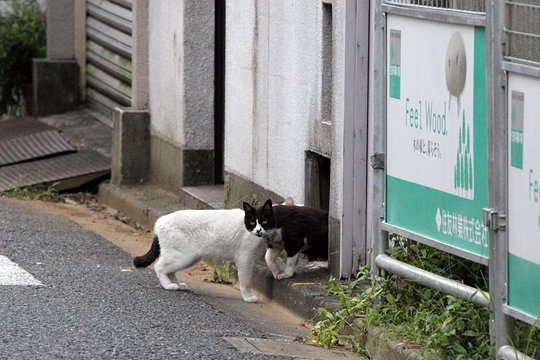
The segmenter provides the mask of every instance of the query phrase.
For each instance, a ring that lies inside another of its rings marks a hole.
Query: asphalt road
[[[94,233],[64,218],[33,211],[23,204],[0,198],[0,255],[5,256],[31,274],[44,285],[40,286],[0,285],[0,359],[260,359],[279,359],[284,357],[240,353],[221,338],[234,336],[264,338],[265,334],[255,328],[243,319],[235,317],[213,305],[195,292],[168,292],[159,287],[153,271],[132,271],[132,258],[120,249]]]

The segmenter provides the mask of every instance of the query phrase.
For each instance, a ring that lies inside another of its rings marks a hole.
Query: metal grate
[[[22,187],[44,184],[58,183],[56,189],[60,191],[77,188],[81,186],[101,179],[110,173],[110,159],[93,150],[77,150],[62,134],[59,130],[32,118],[25,118],[6,121],[0,121],[0,192]],[[62,125],[67,131],[74,132],[73,124],[77,122],[77,126],[81,131],[81,121],[69,118],[69,126]],[[84,141],[78,135],[80,147],[87,147]],[[60,117],[52,121],[57,123],[67,120]],[[90,143],[95,143],[89,138]]]
[[[436,8],[457,10],[464,11],[481,13],[485,13],[485,0],[386,0],[386,3],[391,4],[407,5],[412,7],[425,8]]]
[[[511,61],[532,63],[536,66],[540,66],[540,0],[520,0],[516,1],[506,1],[507,13],[507,21],[505,31],[507,39],[507,44],[505,52],[506,58]]]
[[[56,129],[14,138],[0,142],[0,166],[3,166],[46,157],[71,152],[75,152],[76,148],[69,144],[60,134]]]
[[[99,178],[106,175],[110,172],[110,160],[92,150],[86,150],[79,152],[33,161],[6,166],[0,168],[0,192],[22,187],[59,182],[57,190],[61,191],[66,189],[75,188],[91,180]]]
[[[32,118],[21,118],[16,120],[4,121],[0,121],[0,142],[12,139],[16,137],[25,136],[45,131],[56,130],[55,128],[44,123],[36,120]]]

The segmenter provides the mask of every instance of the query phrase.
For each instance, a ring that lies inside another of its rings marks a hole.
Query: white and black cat
[[[307,254],[308,260],[323,259],[328,259],[328,211],[303,206],[285,205],[273,205],[269,198],[262,207],[255,208],[244,201],[243,206],[245,213],[245,225],[247,230],[264,239],[268,247],[265,257],[266,262],[275,278],[280,279],[289,278],[294,274],[300,253]],[[287,254],[287,263],[284,269],[278,256],[284,249]]]
[[[237,268],[241,294],[245,302],[256,302],[258,298],[251,293],[253,269],[255,259],[261,257],[266,249],[263,241],[244,228],[244,212],[240,209],[231,209],[229,210],[181,210],[161,217],[155,222],[153,241],[151,248],[145,255],[134,258],[134,265],[139,268],[148,266],[157,259],[154,269],[163,288],[169,290],[178,290],[187,288],[186,284],[178,281],[175,272],[189,267],[202,260],[235,261]]]

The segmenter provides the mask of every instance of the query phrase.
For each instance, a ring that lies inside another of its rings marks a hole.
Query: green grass
[[[60,201],[64,197],[57,190],[58,183],[54,183],[49,185],[38,185],[29,187],[25,187],[17,188],[12,190],[1,192],[0,196],[9,198],[13,198],[23,200],[38,200],[56,202]]]
[[[231,262],[226,261],[222,262],[212,261],[209,265],[212,269],[213,272],[211,281],[217,283],[229,284],[233,282],[236,271],[235,265]]]

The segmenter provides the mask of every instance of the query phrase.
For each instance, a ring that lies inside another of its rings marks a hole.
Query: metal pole
[[[378,267],[384,269],[401,277],[422,285],[462,299],[468,300],[483,307],[490,307],[490,298],[489,294],[467,285],[435,274],[394,259],[386,255],[379,255],[375,260]]]
[[[375,17],[374,34],[373,38],[374,44],[374,64],[373,68],[374,72],[374,117],[372,134],[373,148],[374,154],[385,154],[385,127],[386,119],[385,115],[386,91],[386,22],[385,15],[381,8],[382,0],[374,0]],[[384,200],[385,202],[385,173],[384,169],[372,169],[372,186],[373,192],[372,243],[371,266],[376,274],[378,270],[374,260],[379,255],[384,254],[387,247],[387,235],[381,228],[380,223],[385,217]]]
[[[486,86],[487,94],[488,158],[489,207],[495,210],[496,214],[507,214],[507,157],[508,147],[507,140],[506,75],[502,68],[504,49],[505,3],[497,0],[490,0],[486,5],[486,40],[487,82]],[[503,227],[493,227],[490,232],[489,259],[489,285],[493,311],[490,320],[490,332],[493,349],[493,359],[496,356],[498,349],[508,344],[514,321],[503,313],[503,306],[506,302],[507,256],[507,233]]]
[[[506,360],[536,360],[524,354],[523,354],[516,350],[512,347],[508,345],[505,345],[498,349],[497,355],[497,359]]]

